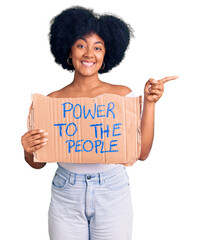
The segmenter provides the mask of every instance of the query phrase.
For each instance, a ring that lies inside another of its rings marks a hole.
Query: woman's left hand
[[[164,90],[164,83],[171,80],[174,80],[180,77],[178,76],[170,76],[156,81],[155,79],[151,78],[149,79],[145,85],[144,92],[144,98],[151,103],[155,103],[160,99],[163,94]]]

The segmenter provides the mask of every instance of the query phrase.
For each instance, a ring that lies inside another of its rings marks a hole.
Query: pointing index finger
[[[168,82],[166,81],[174,80],[180,77],[178,76],[168,76],[170,77],[166,77],[160,80],[159,81],[163,83]]]

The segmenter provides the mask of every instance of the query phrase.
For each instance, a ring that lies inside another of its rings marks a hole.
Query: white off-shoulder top
[[[68,170],[72,172],[74,172],[80,174],[91,173],[95,173],[105,171],[111,169],[117,165],[115,164],[110,164],[92,163],[66,163],[60,162],[59,165]],[[131,92],[124,97],[135,97],[134,93],[132,92]]]

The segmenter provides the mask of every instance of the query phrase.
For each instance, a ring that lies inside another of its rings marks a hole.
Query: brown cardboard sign
[[[34,162],[57,162],[80,163],[87,163],[122,164],[130,167],[140,156],[141,144],[141,109],[142,97],[125,97],[114,94],[102,94],[93,98],[86,97],[68,98],[53,98],[39,94],[32,94],[32,102],[33,104],[28,117],[28,129],[41,129],[48,133],[48,141],[46,145],[34,153]]]

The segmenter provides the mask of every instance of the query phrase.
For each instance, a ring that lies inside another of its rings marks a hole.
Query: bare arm
[[[153,143],[154,133],[154,121],[155,107],[155,103],[151,103],[144,99],[143,111],[142,115],[141,126],[141,152],[139,160],[145,160],[148,156],[150,152]]]
[[[39,169],[43,168],[46,164],[47,163],[44,163],[34,162],[34,159],[33,152],[41,148],[47,144],[48,139],[47,137],[48,133],[44,133],[44,131],[39,129],[34,129],[25,133],[21,138],[21,143],[24,149],[24,156],[25,160],[32,168]],[[52,96],[53,94],[51,93],[47,96]],[[32,106],[31,104],[30,108],[29,113],[30,111]]]
[[[166,77],[160,80],[156,81],[153,78],[149,79],[145,85],[144,94],[144,101],[142,117],[141,122],[141,153],[139,159],[140,160],[145,160],[149,155],[153,143],[154,133],[154,125],[155,105],[158,100],[159,100],[162,95],[164,91],[164,83],[168,81],[173,80],[178,78],[178,76],[173,76],[171,77]]]
[[[42,163],[34,162],[33,159],[33,152],[41,148],[47,144],[47,133],[44,133],[44,131],[38,129],[34,129],[27,132],[21,137],[21,142],[24,149],[24,157],[27,163],[32,167],[36,169],[38,169],[43,168],[46,164],[47,163]]]
[[[37,162],[39,163],[33,161],[33,154],[31,154],[27,153],[24,149],[24,157],[26,161],[32,168],[39,169],[43,168],[46,164],[47,163],[41,163]]]

